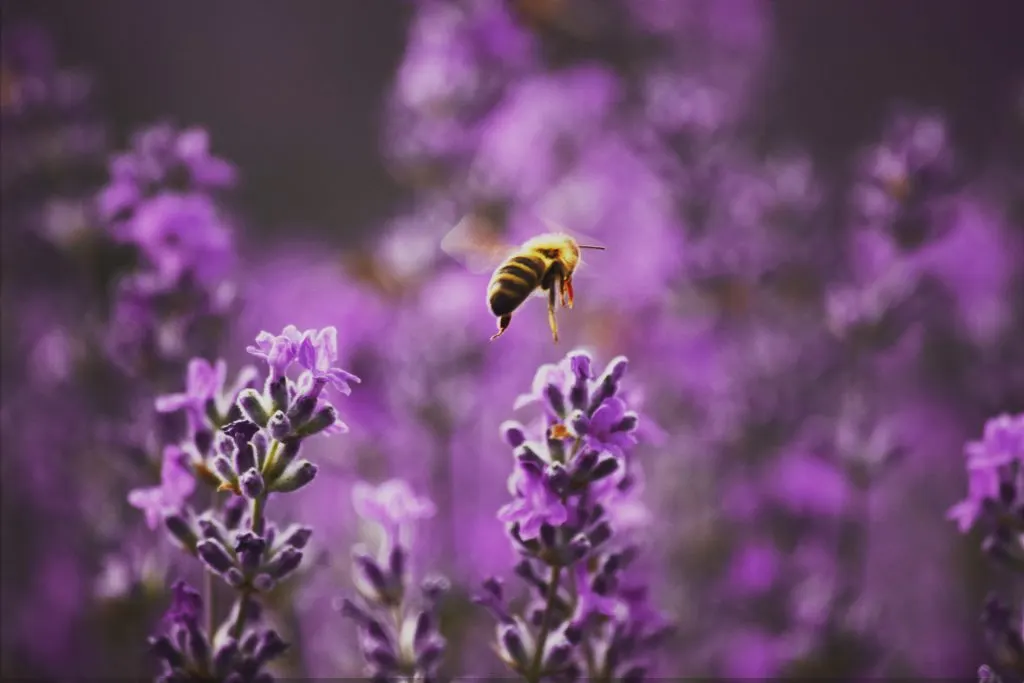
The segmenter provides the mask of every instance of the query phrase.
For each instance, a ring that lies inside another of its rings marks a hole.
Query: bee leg
[[[571,275],[562,280],[562,305],[571,309],[573,308],[574,298],[574,294]]]
[[[499,318],[498,323],[498,332],[493,335],[490,339],[492,341],[496,339],[502,335],[507,329],[510,323],[512,315],[504,315]]]
[[[548,319],[552,332],[554,341],[558,343],[558,328],[555,315],[556,297],[556,290],[554,286],[549,289],[548,310]]]

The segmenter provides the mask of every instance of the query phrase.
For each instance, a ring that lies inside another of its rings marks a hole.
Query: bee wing
[[[515,249],[499,236],[493,222],[478,214],[468,214],[442,238],[441,247],[443,251],[466,267],[471,273],[482,274],[491,272]]]

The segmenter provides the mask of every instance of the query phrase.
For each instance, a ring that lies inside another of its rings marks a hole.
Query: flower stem
[[[264,510],[267,496],[263,494],[252,500],[251,511],[251,529],[254,534],[261,536],[264,534],[265,526]]]
[[[554,566],[551,571],[551,576],[546,595],[546,605],[532,663],[526,677],[529,683],[538,683],[543,675],[541,669],[543,662],[544,653],[551,626],[552,614],[556,600],[562,570],[562,566]]]
[[[239,594],[237,601],[235,619],[228,634],[237,641],[240,638],[244,629],[247,612],[247,603],[251,594],[249,588],[241,588]]]

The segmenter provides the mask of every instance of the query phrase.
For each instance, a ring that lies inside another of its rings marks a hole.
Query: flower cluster
[[[664,619],[646,602],[647,586],[631,581],[630,566],[640,551],[626,539],[620,524],[622,511],[636,494],[637,470],[632,460],[639,419],[620,396],[620,385],[628,365],[625,357],[614,358],[602,374],[595,376],[590,355],[576,350],[559,363],[540,367],[531,392],[517,400],[517,407],[537,402],[543,406],[544,440],[529,440],[530,429],[514,421],[501,426],[506,442],[514,449],[516,464],[508,486],[515,499],[497,512],[521,558],[514,570],[536,596],[522,618],[509,612],[501,582],[495,577],[484,582],[485,593],[477,599],[497,616],[497,649],[509,668],[529,681],[572,679],[583,674],[590,679],[638,681],[645,677],[648,655],[668,630]]]
[[[1015,573],[1019,577],[1024,570],[1024,544],[1021,539],[1024,528],[1024,414],[1013,416],[1004,414],[991,419],[986,423],[982,438],[968,443],[966,447],[968,482],[968,497],[949,510],[948,518],[957,522],[961,533],[978,526],[983,527],[985,534],[983,548],[986,554]],[[1001,668],[1018,676],[1024,673],[1024,634],[1018,612],[991,595],[986,603],[982,619],[986,635]],[[998,675],[982,666],[981,680],[998,680]]]
[[[154,649],[166,665],[168,680],[226,680],[236,673],[240,681],[267,680],[260,667],[283,652],[286,647],[274,630],[257,630],[260,608],[254,596],[271,593],[278,584],[298,569],[313,529],[295,524],[282,530],[266,520],[265,511],[270,495],[298,492],[316,477],[317,466],[299,457],[303,441],[318,434],[342,432],[346,428],[323,393],[328,384],[339,394],[348,394],[357,377],[337,367],[337,333],[333,327],[301,332],[291,325],[279,335],[262,332],[248,352],[266,360],[270,368],[262,392],[254,389],[255,372],[247,368],[234,388],[225,393],[226,364],[220,360],[214,366],[199,358],[190,363],[185,392],[157,398],[158,411],[184,411],[189,423],[189,437],[182,445],[166,447],[160,486],[131,491],[128,502],[144,511],[152,528],[162,520],[169,534],[185,551],[199,559],[210,576],[219,576],[237,595],[233,612],[216,633],[216,617],[209,606],[202,624],[197,615],[202,606],[197,593],[185,587],[177,586],[169,633],[152,639]],[[199,483],[213,496],[226,491],[233,495],[225,504],[196,514],[186,503]],[[295,381],[286,374],[294,363],[304,369]]]
[[[413,524],[434,514],[434,504],[428,500],[416,496],[405,481],[393,479],[375,488],[363,482],[358,483],[352,492],[355,511],[363,520],[375,524],[382,533],[382,541],[375,557],[362,548],[355,549],[353,576],[360,596],[356,599],[344,598],[339,602],[340,612],[358,625],[361,651],[365,660],[367,674],[375,681],[405,680],[434,681],[443,657],[446,642],[438,630],[438,602],[448,589],[448,581],[440,577],[426,577],[421,581],[418,601],[410,594],[411,574],[409,544]]]
[[[135,261],[116,282],[111,329],[114,356],[131,367],[150,356],[159,359],[176,359],[197,346],[191,339],[195,331],[214,323],[229,310],[235,296],[226,279],[233,262],[232,232],[227,218],[214,200],[213,191],[234,186],[236,173],[230,164],[210,154],[207,132],[197,128],[178,131],[164,123],[135,133],[128,151],[114,156],[109,164],[110,181],[97,196],[96,208],[112,239],[132,254]]]

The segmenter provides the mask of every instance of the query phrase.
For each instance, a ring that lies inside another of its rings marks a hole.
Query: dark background
[[[97,75],[100,105],[110,121],[119,145],[133,127],[166,117],[181,125],[200,124],[208,127],[216,151],[239,165],[244,179],[238,198],[253,230],[270,234],[283,228],[354,233],[367,231],[393,210],[403,191],[389,176],[378,154],[382,100],[401,54],[412,3],[399,0],[183,0],[155,3],[132,0],[52,0],[37,2],[7,0],[2,6],[3,18],[35,17],[54,33],[62,63],[91,68]],[[950,116],[962,148],[981,156],[996,143],[1017,107],[1009,106],[1024,82],[1024,3],[1019,0],[776,0],[771,3],[776,20],[776,60],[762,106],[764,131],[777,139],[799,141],[829,167],[878,130],[893,98],[939,107]]]

